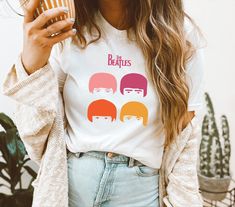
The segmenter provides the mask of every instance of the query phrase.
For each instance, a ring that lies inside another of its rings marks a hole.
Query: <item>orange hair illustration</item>
[[[147,125],[148,115],[148,111],[145,105],[139,102],[132,101],[127,103],[122,106],[120,115],[120,119],[123,123],[124,120],[123,119],[125,115],[128,115],[137,116],[138,118],[141,117],[143,118],[143,125]]]

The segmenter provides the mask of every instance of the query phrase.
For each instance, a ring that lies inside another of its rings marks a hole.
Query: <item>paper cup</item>
[[[75,18],[75,9],[74,0],[41,0],[39,5],[37,9],[35,10],[34,17],[37,18],[40,14],[49,9],[55,8],[58,7],[68,7],[69,11],[68,13],[57,17],[50,20],[48,22],[45,26],[46,27],[58,21],[67,19],[68,18]],[[25,1],[25,0],[21,0],[21,1]],[[27,2],[31,0],[27,0]]]

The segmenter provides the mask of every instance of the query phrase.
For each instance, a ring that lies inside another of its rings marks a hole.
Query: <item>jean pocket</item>
[[[147,177],[157,175],[159,174],[159,169],[157,169],[144,165],[140,165],[142,166],[134,166],[135,171],[138,176]]]

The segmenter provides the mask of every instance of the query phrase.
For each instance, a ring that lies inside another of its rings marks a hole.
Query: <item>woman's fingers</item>
[[[48,38],[48,43],[51,47],[52,46],[57,43],[62,41],[69,37],[71,37],[75,35],[77,30],[76,29],[72,29],[66,32],[61,33],[55,36]]]
[[[20,0],[20,4],[21,3],[24,14],[24,23],[28,23],[33,21],[34,19],[34,13],[37,7],[38,7],[41,0]]]
[[[69,12],[67,7],[56,7],[58,8],[53,8],[45,11],[38,16],[34,21],[33,23],[33,27],[39,29],[41,28],[51,19],[64,14]]]
[[[68,19],[56,22],[46,28],[42,30],[42,36],[45,37],[50,37],[51,35],[56,33],[65,31],[65,28],[67,28],[71,29],[74,23],[74,19],[72,18],[71,20],[70,18]]]

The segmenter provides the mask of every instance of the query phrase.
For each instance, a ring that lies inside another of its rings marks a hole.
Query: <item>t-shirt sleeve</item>
[[[187,37],[188,40],[195,46],[196,50],[195,52],[188,62],[186,66],[186,78],[189,88],[189,90],[188,111],[197,111],[201,109],[202,109],[204,101],[205,81],[204,60],[204,49],[203,40],[196,28],[192,27],[191,26],[192,29],[188,32]]]
[[[66,71],[64,70],[62,65],[61,62],[61,45],[58,45],[61,43],[56,43],[53,47],[49,58],[49,62],[51,66],[57,77],[59,86],[59,89],[62,94],[63,90],[64,85],[67,75]]]

